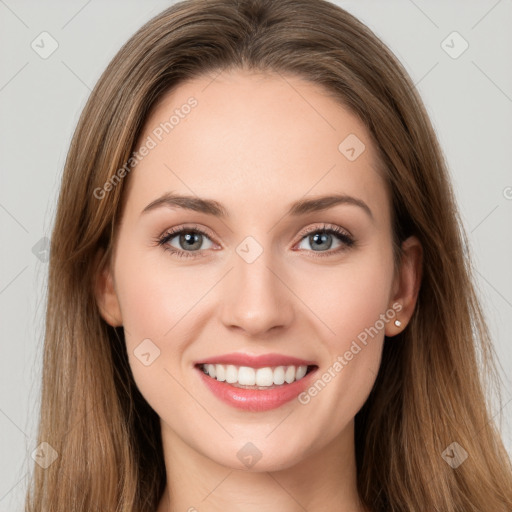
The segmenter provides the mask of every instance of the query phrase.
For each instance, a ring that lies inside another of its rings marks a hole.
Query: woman
[[[37,464],[26,511],[157,511],[194,510],[507,511],[512,509],[512,468],[490,414],[478,362],[481,355],[487,374],[494,376],[490,338],[473,288],[464,239],[443,156],[421,100],[401,64],[369,29],[342,9],[322,0],[279,1],[190,0],[172,6],[142,27],[117,54],[97,84],[83,112],[67,158],[52,239],[39,439],[58,454],[46,468]]]

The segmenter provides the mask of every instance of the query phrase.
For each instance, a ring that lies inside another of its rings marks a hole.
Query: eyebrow
[[[228,212],[221,203],[214,200],[202,198],[195,196],[184,195],[168,192],[153,201],[146,206],[140,214],[143,214],[161,207],[177,208],[195,211],[225,219],[230,217]],[[340,194],[333,194],[328,195],[299,200],[291,204],[286,214],[295,217],[318,211],[322,211],[341,204],[346,204],[359,207],[365,211],[372,220],[374,219],[372,212],[368,205],[360,199],[348,195]]]

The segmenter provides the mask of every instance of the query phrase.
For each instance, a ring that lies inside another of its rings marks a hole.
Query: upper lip
[[[281,354],[273,353],[259,355],[255,355],[244,353],[231,353],[211,357],[196,362],[195,365],[210,364],[229,364],[237,366],[245,366],[255,368],[286,366],[316,366],[315,362]]]

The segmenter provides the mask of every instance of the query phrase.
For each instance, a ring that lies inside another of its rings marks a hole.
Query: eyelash
[[[211,235],[197,226],[192,227],[180,227],[171,229],[155,240],[158,246],[162,246],[164,250],[169,252],[179,258],[192,258],[203,257],[193,254],[201,251],[182,251],[166,244],[178,235],[185,233],[201,234],[211,239]],[[338,226],[324,224],[322,227],[301,233],[299,243],[303,241],[308,236],[315,233],[328,234],[332,234],[345,245],[333,251],[327,251],[314,254],[314,257],[328,257],[346,250],[354,246],[355,241],[348,233]],[[309,252],[316,252],[314,251],[306,251]]]

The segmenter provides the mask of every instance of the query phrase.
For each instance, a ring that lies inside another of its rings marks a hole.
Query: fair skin
[[[193,95],[198,104],[130,173],[122,216],[110,266],[101,273],[97,288],[98,305],[106,322],[124,327],[129,360],[138,389],[160,417],[168,483],[157,512],[184,511],[270,512],[365,511],[357,496],[354,436],[354,418],[369,395],[379,369],[384,336],[393,337],[406,327],[414,309],[420,281],[421,247],[414,236],[404,242],[402,265],[394,272],[389,191],[377,169],[375,149],[365,126],[318,87],[296,77],[232,71],[188,81],[166,95],[147,121],[139,145]],[[295,399],[268,411],[245,411],[223,402],[205,385],[193,362],[227,353],[259,354],[278,353],[315,362],[317,377],[325,373],[363,331],[371,327],[394,304],[400,304],[400,312],[383,326],[323,389],[305,405]],[[141,213],[147,205],[169,191],[221,202],[230,216],[222,218],[202,212],[163,206]],[[348,202],[297,216],[286,215],[292,201],[333,194],[344,194],[365,203],[371,214],[364,207]],[[207,232],[190,250],[177,234],[166,245],[189,254],[191,258],[179,258],[154,242],[171,228],[191,224]],[[367,148],[352,162],[337,147],[349,134],[356,134]],[[147,367],[133,354],[141,341],[150,338],[161,354]],[[323,225],[340,227],[356,241],[351,245],[329,234],[324,244],[313,239]],[[250,235],[264,251],[249,264],[236,248]],[[262,456],[250,468],[237,455],[250,441]]]

